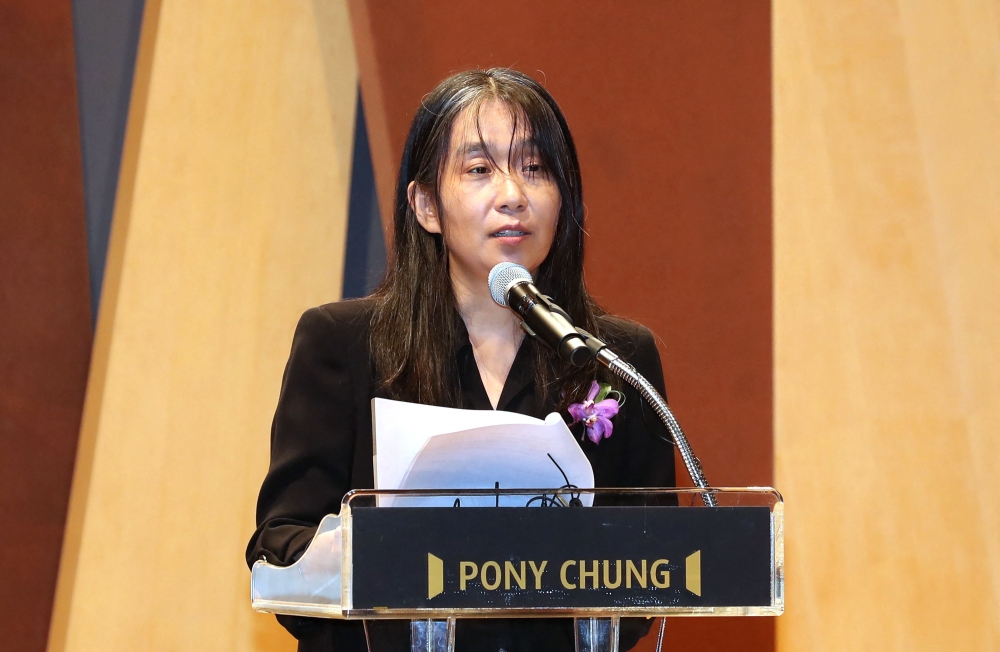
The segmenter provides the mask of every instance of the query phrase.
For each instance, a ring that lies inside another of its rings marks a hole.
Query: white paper
[[[594,487],[593,468],[559,414],[553,412],[544,421],[516,413],[497,411],[451,409],[374,398],[372,402],[376,455],[375,462],[376,488],[385,490],[406,489],[492,489],[498,481],[501,489],[532,488],[559,488],[568,483],[581,488]],[[379,504],[402,506],[451,506],[455,497],[435,498],[392,498]],[[497,497],[461,497],[463,506],[496,505]],[[530,497],[501,497],[499,501],[502,506],[523,506]],[[586,506],[592,504],[592,494],[580,497]]]
[[[374,450],[375,458],[375,483],[377,489],[399,489],[410,464],[430,437],[487,426],[518,424],[544,424],[541,420],[523,414],[499,411],[453,409],[377,398],[372,400]]]

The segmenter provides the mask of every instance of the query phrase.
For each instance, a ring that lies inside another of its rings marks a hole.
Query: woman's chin
[[[494,250],[494,255],[489,256],[489,261],[493,261],[490,267],[501,262],[511,262],[523,266],[533,274],[544,260],[545,255],[532,250],[532,248],[516,245],[502,245]]]

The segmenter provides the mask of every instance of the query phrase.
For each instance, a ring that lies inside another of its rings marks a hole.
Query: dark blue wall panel
[[[132,85],[136,54],[145,0],[73,0],[73,12],[85,198],[92,312],[96,321],[110,232]]]
[[[370,293],[381,280],[386,265],[386,251],[379,209],[363,105],[359,92],[357,104],[351,185],[349,203],[348,229],[346,243],[343,298],[361,297]]]

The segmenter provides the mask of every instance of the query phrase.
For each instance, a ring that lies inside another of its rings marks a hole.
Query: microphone
[[[526,268],[511,262],[501,262],[492,268],[488,278],[491,295],[498,304],[509,308],[522,319],[522,326],[529,335],[539,338],[555,351],[560,357],[581,368],[595,355],[584,338],[573,325],[567,313],[533,285],[533,279]]]

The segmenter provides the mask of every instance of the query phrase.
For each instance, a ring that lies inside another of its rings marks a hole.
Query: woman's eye
[[[488,174],[490,170],[487,166],[476,166],[470,169],[469,173],[477,175],[484,174]]]
[[[524,173],[533,175],[539,173],[543,170],[541,164],[537,163],[530,163],[524,167]]]

